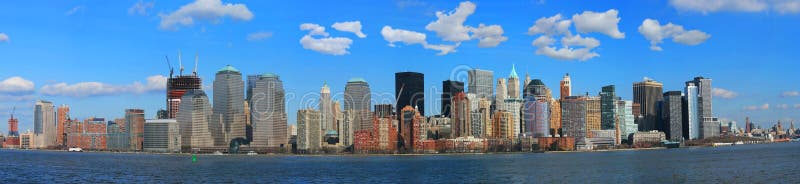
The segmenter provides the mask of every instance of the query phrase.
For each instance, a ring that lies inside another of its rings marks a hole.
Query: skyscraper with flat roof
[[[278,148],[283,147],[288,144],[287,129],[287,120],[285,100],[285,93],[282,81],[279,76],[273,73],[265,73],[258,78],[255,82],[252,90],[252,95],[249,103],[251,108],[251,118],[253,129],[253,139],[250,145],[256,147],[265,148]]]
[[[683,98],[682,119],[683,117],[683,133],[684,138],[688,140],[692,140],[700,138],[700,126],[702,119],[699,114],[698,90],[695,83],[687,83],[684,89],[685,95]]]
[[[211,110],[211,105],[205,92],[200,89],[187,90],[184,94],[180,104],[180,110],[177,115],[177,121],[180,125],[181,139],[181,150],[186,151],[190,151],[196,148],[206,148],[214,146],[212,134],[210,126]]]
[[[371,115],[371,92],[370,87],[366,80],[362,78],[351,78],[347,83],[345,87],[344,106],[344,110],[349,111],[353,116],[353,122],[356,127],[356,130],[371,129],[373,125]]]
[[[144,110],[140,109],[125,109],[125,127],[128,132],[130,137],[129,140],[130,145],[130,150],[136,150],[134,151],[142,150],[143,141],[144,137],[143,132],[144,134],[144,129],[145,117]]]
[[[601,102],[601,129],[606,130],[610,130],[615,129],[616,125],[616,117],[615,112],[616,112],[615,108],[617,107],[616,100],[617,99],[614,85],[603,86],[600,94]]]
[[[640,111],[643,117],[637,123],[639,127],[639,131],[645,131],[658,130],[657,124],[660,119],[658,115],[657,103],[663,99],[663,84],[649,78],[645,78],[643,82],[637,82],[633,84],[633,89],[634,103],[640,104]]]
[[[478,69],[473,69],[468,71],[468,89],[469,93],[475,94],[480,98],[491,98],[494,92],[493,77],[493,71]]]
[[[213,111],[212,122],[215,124],[213,130],[215,146],[228,146],[233,139],[240,138],[246,138],[245,107],[244,103],[245,95],[245,87],[241,72],[228,64],[217,71],[213,84],[214,93],[213,94]]]
[[[562,99],[561,101],[562,123],[562,136],[567,137],[574,137],[577,141],[580,139],[586,138],[586,127],[587,101],[586,97],[582,96],[569,96]]]
[[[396,107],[396,113],[399,116],[402,107],[409,106],[418,109],[420,114],[425,114],[425,104],[424,102],[425,98],[424,87],[425,89],[424,80],[424,74],[416,72],[399,72],[395,74],[395,97],[397,98]]]
[[[452,100],[453,96],[457,93],[464,92],[464,83],[460,81],[446,80],[444,81],[443,82],[443,92],[441,96],[441,111],[443,116],[446,117],[451,117],[451,112]]]
[[[664,131],[667,139],[673,141],[683,141],[683,121],[682,112],[683,104],[682,93],[679,91],[668,91],[663,94],[663,100],[661,103],[661,109],[662,123],[660,129]]]
[[[297,147],[298,151],[309,153],[313,153],[321,150],[322,142],[322,137],[321,118],[320,112],[312,109],[303,109],[297,111]]]
[[[35,103],[34,110],[34,148],[45,148],[57,145],[56,144],[57,124],[55,108],[52,102],[40,100]]]

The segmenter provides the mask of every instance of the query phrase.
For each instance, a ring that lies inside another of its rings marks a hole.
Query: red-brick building
[[[107,132],[105,120],[102,118],[90,118],[82,122],[77,120],[67,121],[64,127],[65,127],[66,139],[67,147],[77,147],[88,150],[105,150],[107,143]]]
[[[383,118],[373,117],[373,124],[372,129],[358,130],[354,132],[354,152],[359,153],[394,153],[397,151],[398,135],[397,127],[394,125],[395,117],[389,117]]]

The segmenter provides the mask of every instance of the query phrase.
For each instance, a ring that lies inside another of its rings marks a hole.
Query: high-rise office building
[[[562,137],[574,137],[576,141],[586,138],[587,127],[586,129],[587,100],[585,96],[569,96],[565,97],[561,100],[562,122]]]
[[[508,97],[513,98],[522,98],[522,96],[520,96],[520,81],[516,71],[514,65],[512,65],[512,69],[508,79],[508,84],[507,91]]]
[[[569,96],[572,96],[571,88],[572,84],[571,83],[571,79],[568,73],[563,77],[563,78],[560,83],[560,98],[563,99]]]
[[[645,78],[643,82],[637,82],[633,84],[633,89],[634,103],[640,104],[640,111],[643,117],[636,123],[639,127],[639,131],[645,131],[658,130],[657,124],[660,119],[658,115],[657,103],[663,99],[663,84],[649,78]]]
[[[252,90],[252,95],[249,103],[251,107],[251,118],[253,130],[253,139],[250,145],[256,147],[281,148],[288,144],[287,129],[287,118],[285,100],[285,93],[283,83],[278,75],[271,73],[267,73],[262,75],[254,82],[254,86]]]
[[[56,136],[56,145],[64,146],[66,142],[64,139],[65,139],[65,132],[64,127],[66,122],[70,119],[69,115],[70,109],[68,105],[63,105],[63,104],[57,108],[57,122],[56,127],[57,131]]]
[[[494,83],[493,76],[493,71],[478,69],[473,69],[468,71],[468,89],[469,93],[476,94],[480,98],[492,98],[494,90],[493,81]]]
[[[154,120],[147,120],[144,124],[142,150],[148,152],[181,152],[181,138],[180,125],[176,120],[172,119],[156,119]]]
[[[140,109],[125,109],[125,127],[128,132],[130,137],[129,140],[129,144],[130,150],[138,151],[143,149],[144,129],[145,117],[144,110]]]
[[[341,144],[345,146],[349,146],[353,144],[354,142],[355,124],[353,124],[353,117],[350,111],[343,111],[339,113],[337,113],[338,130],[340,141]]]
[[[601,102],[601,129],[606,130],[611,130],[615,129],[616,125],[616,116],[615,114],[617,105],[615,100],[617,99],[614,85],[603,86],[600,94]]]
[[[719,130],[720,126],[716,117],[714,117],[712,109],[712,80],[708,78],[700,77],[696,77],[691,81],[687,81],[686,84],[689,87],[690,83],[697,87],[697,105],[700,128],[698,131],[700,133],[699,138],[706,138],[719,136],[720,132]]]
[[[451,128],[452,132],[452,138],[470,136],[472,132],[471,129],[471,105],[470,100],[464,92],[459,92],[454,95],[452,99],[452,104],[451,108],[452,116],[452,124]]]
[[[549,101],[544,99],[538,100],[532,96],[525,97],[525,102],[523,110],[523,117],[525,124],[526,129],[524,132],[528,135],[535,137],[550,137],[550,109],[548,105]]]
[[[460,81],[446,80],[444,81],[443,82],[443,92],[441,96],[441,111],[443,116],[446,117],[451,117],[451,112],[452,100],[453,96],[457,93],[464,92],[464,83]]]
[[[18,125],[19,122],[17,118],[14,118],[14,117],[12,113],[8,121],[8,125],[9,129],[8,134],[10,136],[19,136]]]
[[[683,120],[682,113],[683,104],[682,93],[679,91],[668,91],[663,94],[663,100],[661,103],[661,113],[662,120],[661,129],[665,134],[668,140],[675,141],[683,141]]]
[[[522,126],[525,126],[521,123],[521,119],[522,107],[524,102],[522,99],[516,98],[508,98],[510,99],[506,99],[504,105],[504,109],[510,113],[511,123],[513,131],[512,136],[513,139],[517,139],[522,131],[522,130],[526,128]]]
[[[57,129],[56,124],[57,124],[55,108],[52,102],[40,100],[35,103],[34,110],[34,148],[45,148],[57,145],[56,144]]]
[[[171,74],[167,81],[167,110],[169,119],[175,119],[179,110],[180,105],[180,101],[185,93],[189,90],[200,89],[202,88],[202,81],[195,73],[191,75],[184,75],[180,74],[173,77]]]
[[[409,106],[418,109],[421,115],[425,113],[424,102],[425,98],[424,87],[425,89],[424,80],[424,74],[415,72],[399,72],[395,74],[395,96],[397,100],[396,105],[396,113],[399,116],[402,107]]]
[[[362,78],[351,78],[347,83],[345,87],[344,106],[344,110],[349,111],[353,116],[353,122],[356,127],[356,130],[371,129],[373,125],[371,115],[371,94],[370,87],[366,80]]]
[[[212,112],[211,109],[211,105],[205,92],[200,89],[187,90],[180,100],[180,110],[177,115],[177,121],[180,125],[181,139],[181,151],[190,151],[197,148],[205,148],[214,146],[211,130],[209,126]]]
[[[551,136],[559,135],[561,134],[562,122],[561,104],[560,99],[551,98],[548,105],[550,109],[549,113],[550,119],[550,124],[549,129],[550,127]]]
[[[685,95],[683,98],[683,109],[682,107],[683,115],[683,133],[684,138],[688,140],[692,140],[700,138],[700,132],[701,123],[702,119],[699,114],[698,90],[695,83],[687,83],[684,89]]]
[[[587,107],[586,114],[586,133],[585,135],[593,137],[595,136],[590,133],[595,130],[601,130],[601,101],[600,97],[592,96],[587,95],[586,100],[586,109]]]
[[[245,93],[245,88],[242,73],[234,67],[227,65],[216,72],[215,78],[213,84],[213,110],[212,121],[213,125],[212,131],[215,146],[228,146],[233,139],[240,138],[247,138],[246,131],[246,121],[244,105]]]
[[[618,99],[616,105],[617,103],[616,113],[615,113],[617,121],[620,127],[620,137],[624,140],[628,140],[629,135],[635,133],[638,129],[634,121],[633,108],[633,102],[628,100],[624,100]]]
[[[394,113],[394,109],[392,104],[377,104],[375,105],[374,106],[374,116],[378,117],[379,118],[391,118]]]
[[[333,110],[333,103],[331,98],[330,89],[326,81],[320,89],[320,100],[318,109],[320,113],[321,126],[322,132],[326,132],[329,130],[337,130],[337,127],[334,126],[335,122],[335,113]]]
[[[543,82],[539,79],[533,79],[525,88],[523,97],[527,97],[531,96],[537,99],[538,100],[544,100],[548,99],[547,96],[548,89]]]
[[[497,110],[503,110],[503,106],[505,99],[509,98],[507,94],[507,88],[506,79],[500,77],[497,81],[497,86],[496,90],[497,90],[495,97],[495,101],[494,103],[496,107]]]
[[[399,125],[400,139],[402,146],[406,150],[413,150],[416,142],[420,141],[419,127],[423,120],[423,117],[417,109],[410,106],[406,106],[401,109],[399,116],[400,116],[400,120]]]
[[[305,152],[312,153],[320,150],[322,146],[322,134],[323,134],[321,126],[321,113],[318,111],[310,109],[303,109],[297,111],[297,150]]]

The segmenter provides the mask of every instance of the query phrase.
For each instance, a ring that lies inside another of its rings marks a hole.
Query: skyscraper
[[[372,129],[371,107],[371,94],[370,87],[366,80],[362,78],[351,78],[347,83],[345,87],[344,105],[344,109],[352,114],[354,118],[353,124],[356,126],[356,130]]]
[[[396,113],[399,116],[402,107],[409,106],[418,109],[420,114],[425,114],[424,91],[425,86],[424,83],[424,74],[415,72],[399,72],[395,74],[395,97],[397,98],[396,107]]]
[[[500,77],[497,81],[497,91],[495,96],[495,100],[494,104],[495,104],[497,110],[504,110],[503,106],[505,99],[509,98],[507,95],[507,91],[506,87],[507,87],[506,83],[506,79]],[[514,97],[509,97],[512,98]]]
[[[19,122],[17,118],[14,118],[13,113],[12,113],[9,118],[8,123],[9,129],[8,136],[19,136],[18,125]]]
[[[668,91],[663,94],[663,100],[661,104],[661,109],[662,123],[660,129],[664,131],[666,136],[668,140],[675,141],[683,141],[683,123],[682,110],[683,106],[682,93],[679,91]]]
[[[628,100],[624,100],[618,99],[617,102],[617,109],[616,107],[617,112],[615,113],[617,121],[620,126],[621,135],[620,135],[623,140],[628,140],[629,135],[635,133],[638,129],[634,121],[633,108],[633,102]]]
[[[699,105],[698,98],[698,91],[697,86],[693,83],[687,83],[684,89],[685,95],[683,98],[683,109],[682,107],[683,115],[683,133],[684,138],[688,140],[692,140],[700,138],[700,126],[702,119],[699,115],[699,111],[698,106]]]
[[[571,79],[568,73],[563,77],[563,78],[560,83],[560,98],[563,99],[569,96],[572,96],[571,89]]]
[[[576,141],[586,138],[586,123],[587,101],[586,97],[582,96],[568,96],[561,99],[562,123],[562,136],[567,137],[574,137]]]
[[[129,144],[130,142],[129,149],[131,150],[138,151],[143,149],[144,129],[145,117],[144,110],[140,109],[125,109],[125,127],[129,134]]]
[[[46,148],[51,146],[55,146],[56,140],[57,129],[56,124],[56,115],[55,108],[52,102],[40,100],[35,103],[34,110],[34,148]]]
[[[216,71],[215,78],[213,84],[213,109],[212,122],[214,125],[212,129],[212,134],[214,134],[214,142],[215,146],[228,146],[233,139],[240,138],[246,138],[246,121],[244,105],[245,94],[244,83],[241,72],[232,66],[228,65]]]
[[[587,107],[586,114],[586,133],[585,135],[593,137],[595,136],[589,134],[594,130],[601,130],[601,101],[600,97],[592,96],[587,95],[586,100],[586,109]]]
[[[330,88],[328,86],[326,81],[320,89],[320,100],[318,109],[320,113],[321,126],[322,132],[326,132],[329,130],[335,130],[338,128],[334,126],[335,118],[335,114],[333,110],[333,106],[330,92]]]
[[[186,151],[190,151],[197,148],[205,148],[214,146],[210,127],[209,127],[211,115],[211,105],[205,92],[200,89],[193,89],[185,92],[180,100],[180,110],[177,115],[177,121],[180,125],[181,139],[181,150]]]
[[[716,117],[714,117],[712,109],[712,80],[708,78],[700,77],[696,77],[691,81],[686,81],[687,87],[691,82],[697,87],[698,97],[697,102],[699,123],[700,125],[700,138],[705,138],[719,136],[720,132],[720,126]]]
[[[451,117],[451,115],[452,97],[457,93],[464,92],[464,83],[459,81],[458,81],[447,80],[443,81],[443,92],[441,96],[441,111],[443,116],[446,117]]]
[[[523,110],[523,117],[525,124],[526,130],[523,132],[534,137],[550,137],[550,124],[549,120],[550,110],[548,104],[549,101],[544,99],[538,100],[532,96],[526,96],[525,99],[525,104]]]
[[[468,89],[469,93],[475,94],[480,98],[492,98],[494,90],[493,81],[493,71],[478,69],[473,69],[468,71]]]
[[[613,85],[603,86],[600,94],[601,102],[601,129],[606,130],[611,130],[616,128],[616,117],[615,112],[616,112],[615,108],[617,107],[616,100],[617,99],[615,91],[615,86]]]
[[[189,90],[197,89],[201,89],[202,85],[202,81],[195,73],[192,75],[180,75],[173,77],[171,74],[167,82],[167,103],[168,119],[175,119],[179,110],[180,101],[185,93]]]
[[[56,141],[56,145],[66,145],[65,136],[65,130],[64,130],[66,122],[70,120],[69,114],[70,110],[69,106],[67,105],[62,105],[57,108],[57,123],[56,128],[57,126]]]
[[[287,120],[285,100],[285,93],[283,83],[278,75],[271,73],[267,73],[260,76],[255,82],[252,90],[252,95],[249,103],[251,106],[251,118],[253,129],[253,139],[250,145],[256,147],[278,148],[283,147],[288,143],[287,130]]]
[[[634,103],[640,104],[640,111],[643,117],[637,123],[640,131],[645,131],[658,130],[658,127],[657,127],[659,119],[658,114],[657,103],[663,99],[663,85],[660,83],[648,78],[645,78],[644,81],[635,83],[633,85],[633,89]]]
[[[400,116],[400,120],[399,124],[400,128],[400,137],[401,143],[406,150],[413,150],[415,142],[419,141],[419,134],[414,132],[419,132],[418,128],[423,118],[418,110],[410,106],[406,106],[401,109],[399,116]]]
[[[520,95],[520,82],[514,65],[512,65],[512,69],[508,79],[508,85],[507,89],[508,97],[513,98],[522,98]]]
[[[454,95],[452,99],[452,104],[453,102],[451,113],[452,111],[452,137],[459,137],[470,136],[472,132],[471,129],[471,117],[470,113],[471,105],[469,100],[465,92],[459,92]]]
[[[522,99],[516,98],[510,98],[505,100],[505,105],[504,109],[510,113],[512,129],[513,129],[512,137],[513,139],[517,139],[524,128],[525,128],[521,121],[522,106],[524,102]]]

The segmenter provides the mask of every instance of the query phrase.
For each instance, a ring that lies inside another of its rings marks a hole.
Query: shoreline
[[[354,156],[358,157],[369,156],[449,156],[472,155],[515,154],[548,154],[587,153],[617,152],[636,151],[668,150],[669,149],[696,149],[722,147],[739,146],[742,145],[716,146],[705,145],[703,146],[688,146],[677,148],[656,147],[646,148],[632,148],[610,149],[597,150],[577,151],[556,151],[534,152],[524,152],[520,151],[516,152],[488,152],[466,153],[416,153],[402,154],[398,153],[392,154],[358,154],[348,153],[326,154],[303,154],[281,153],[260,154],[256,155],[238,154],[230,154],[216,155],[212,153],[197,154],[185,153],[170,153],[148,152],[127,152],[105,151],[95,151],[69,152],[66,150],[38,149],[1,148],[0,150],[33,151],[55,152],[76,153],[94,153],[117,154],[130,154],[153,155],[160,155],[189,156],[193,155],[202,156],[242,156],[253,157],[276,156],[287,156],[310,157],[323,157]],[[744,144],[745,145],[771,144],[788,143],[794,143],[792,142],[774,142],[768,143]]]

